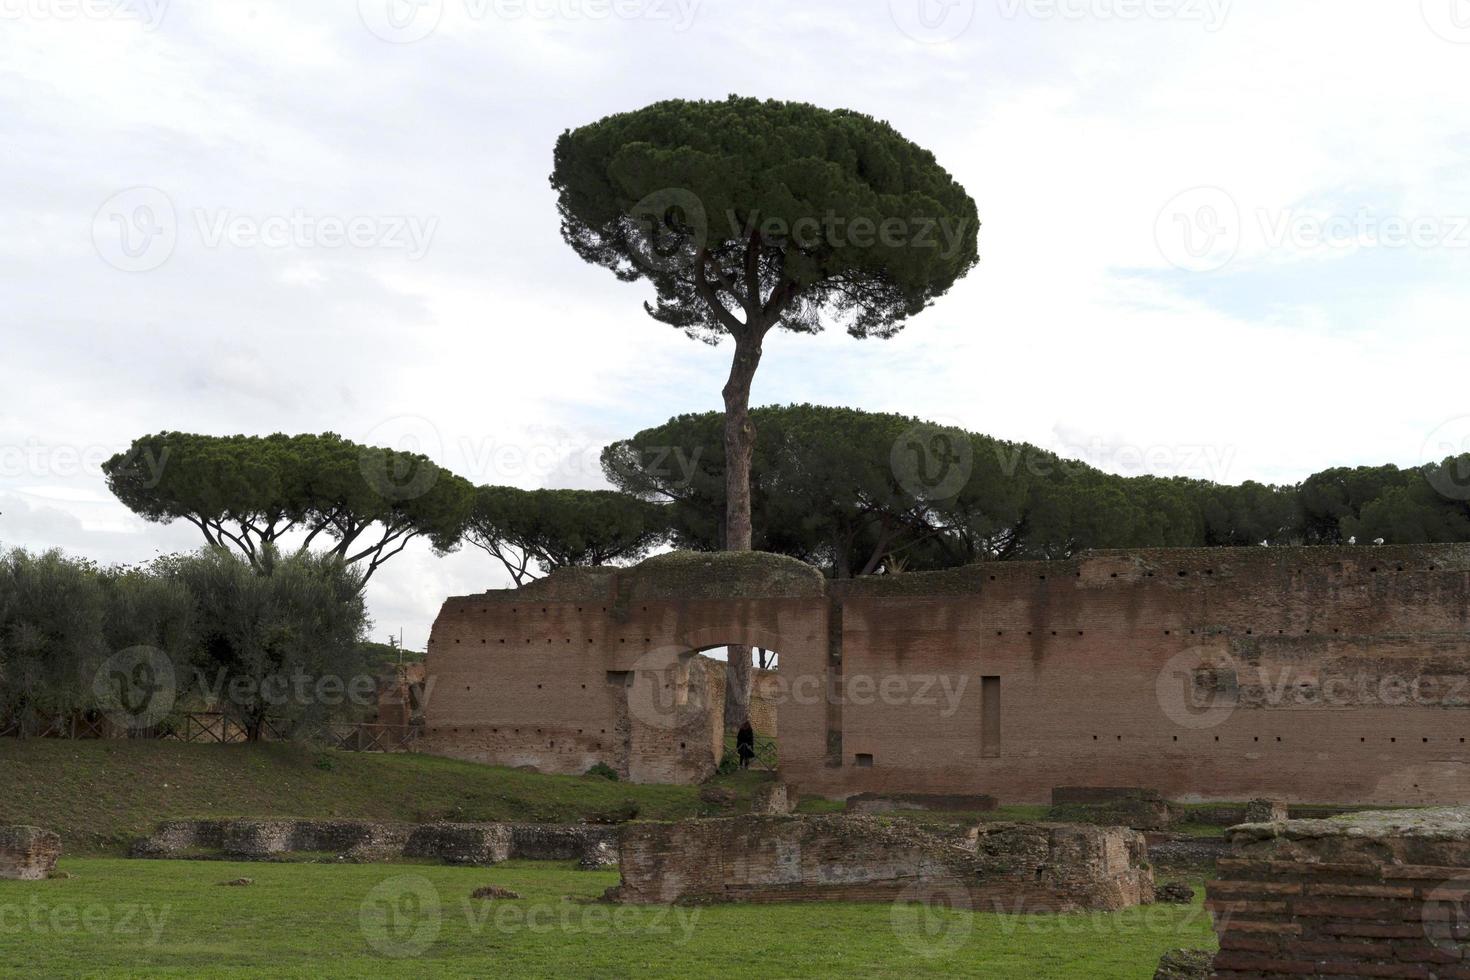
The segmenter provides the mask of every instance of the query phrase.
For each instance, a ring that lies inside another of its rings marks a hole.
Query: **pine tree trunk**
[[[750,388],[760,359],[762,330],[754,329],[745,337],[738,338],[729,378],[723,390],[725,409],[724,443],[725,447],[726,501],[725,551],[748,551],[752,549],[752,528],[750,471],[756,433],[749,416]],[[725,705],[725,722],[727,730],[737,730],[748,717],[748,702],[752,676],[751,647],[742,645],[733,645],[728,648],[728,663]]]

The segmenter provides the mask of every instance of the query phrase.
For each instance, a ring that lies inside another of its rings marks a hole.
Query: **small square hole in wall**
[[[855,754],[855,765],[858,767],[869,768],[873,766],[874,758],[872,754],[862,753]]]

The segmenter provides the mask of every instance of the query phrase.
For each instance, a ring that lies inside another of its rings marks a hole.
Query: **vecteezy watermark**
[[[177,243],[178,223],[173,203],[167,194],[155,187],[135,186],[118,192],[103,203],[94,216],[92,230],[93,243],[98,253],[109,265],[126,272],[142,272],[158,268],[171,256]]]
[[[1470,44],[1470,0],[1420,0],[1422,16],[1434,33],[1443,39],[1458,44]]]
[[[1456,961],[1470,961],[1470,873],[1446,880],[1424,893],[1421,917],[1425,937],[1435,949]]]
[[[628,212],[636,234],[630,235],[634,261],[648,272],[665,272],[692,267],[699,253],[709,242],[709,218],[701,199],[691,191],[683,188],[664,188],[643,196]]]
[[[368,673],[349,675],[309,672],[299,665],[257,675],[230,674],[222,667],[211,676],[193,664],[177,664],[166,652],[154,647],[141,645],[122,649],[104,660],[93,675],[92,690],[99,709],[118,727],[132,729],[151,727],[170,716],[182,692],[196,692],[212,709],[227,706],[255,709],[292,706],[333,708],[349,705],[364,709],[377,705],[378,680]],[[422,704],[430,698],[436,678],[429,676],[419,700]]]
[[[443,442],[437,427],[429,420],[421,416],[403,415],[384,420],[365,434],[358,465],[370,488],[387,500],[398,501],[416,499],[431,491],[441,471],[434,461],[443,457]]]
[[[398,959],[420,956],[432,946],[444,925],[440,893],[430,880],[421,875],[405,874],[386,879],[372,889],[359,906],[359,925],[361,933],[373,951],[383,956]]]
[[[1439,671],[1429,668],[1411,674],[1360,669],[1353,671],[1307,669],[1291,663],[1244,665],[1220,647],[1193,646],[1170,658],[1156,677],[1157,700],[1165,716],[1179,727],[1196,730],[1217,727],[1241,709],[1298,710],[1392,707],[1470,708],[1470,674]]]
[[[409,261],[419,261],[427,253],[438,225],[437,216],[356,214],[351,215],[315,214],[299,207],[283,214],[251,215],[228,209],[213,210],[196,208],[192,213],[200,240],[206,248],[335,249],[375,249],[403,252]]]
[[[172,659],[164,651],[142,644],[121,650],[106,659],[94,675],[92,689],[99,707],[114,725],[124,729],[147,728],[165,719],[174,708],[178,687]]]
[[[971,679],[969,674],[911,673],[845,673],[839,686],[827,674],[774,672],[761,685],[761,698],[772,705],[818,706],[823,704],[874,705],[923,709],[939,719],[949,719],[960,711]],[[672,731],[704,716],[701,709],[708,689],[694,673],[696,660],[689,651],[664,649],[646,651],[620,676],[631,715],[647,727]]]
[[[1189,272],[1213,272],[1222,269],[1232,261],[1240,248],[1242,233],[1240,209],[1234,198],[1220,187],[1201,186],[1178,193],[1160,210],[1155,223],[1155,239],[1160,252],[1171,265]]]
[[[1347,253],[1362,250],[1470,250],[1470,215],[1400,215],[1362,206],[1350,211],[1327,211],[1298,208],[1257,208],[1247,218],[1232,195],[1220,187],[1197,187],[1178,194],[1159,211],[1155,227],[1156,243],[1167,262],[1189,272],[1212,272],[1225,268],[1237,257],[1249,233],[1251,243],[1267,251],[1289,251],[1295,254]]]
[[[403,214],[321,214],[300,208],[274,214],[249,214],[230,209],[193,208],[187,213],[192,221],[182,222],[170,196],[156,187],[138,186],[119,191],[102,204],[94,216],[92,228],[93,245],[107,264],[126,272],[146,272],[162,266],[175,252],[181,233],[190,233],[199,246],[208,249],[334,250],[349,249],[401,252],[411,262],[426,256],[438,227],[438,217]]]
[[[1002,17],[1009,19],[1028,18],[1040,20],[1117,22],[1168,21],[1200,24],[1208,32],[1216,32],[1224,26],[1234,0],[996,0]]]
[[[1454,501],[1470,501],[1470,416],[1460,416],[1444,422],[1428,436],[1421,451],[1421,459],[1431,466],[1425,471],[1430,484],[1441,496]]]
[[[146,945],[155,946],[160,942],[172,912],[172,906],[167,904],[158,906],[145,903],[87,903],[83,904],[58,902],[34,893],[26,902],[0,902],[0,935],[14,935],[28,933],[62,938],[83,935],[98,937],[139,937]]]
[[[1280,211],[1259,210],[1258,219],[1265,246],[1272,249],[1289,248],[1304,252],[1318,250],[1349,251],[1359,249],[1470,249],[1470,215],[1452,216],[1406,216],[1381,214],[1367,207],[1361,207],[1350,214],[1324,214],[1288,209]]]
[[[890,15],[894,23],[904,34],[921,43],[936,44],[954,41],[967,31],[974,19],[977,5],[976,0],[889,0]]]
[[[424,875],[407,874],[390,877],[373,887],[359,906],[359,930],[373,952],[389,958],[404,959],[422,956],[436,943],[446,923],[462,918],[466,932],[473,938],[491,931],[502,936],[521,933],[596,936],[664,936],[675,945],[685,945],[692,939],[703,911],[697,908],[583,904],[567,899],[553,903],[500,899],[480,902],[471,895],[461,896],[456,903],[447,902],[439,889]]]
[[[955,498],[968,483],[974,467],[974,450],[970,435],[960,427],[919,421],[896,439],[890,451],[890,467],[899,485],[916,500],[927,502],[941,502]]]
[[[1193,646],[1171,657],[1156,676],[1156,698],[1166,718],[1181,727],[1189,729],[1208,729],[1224,723],[1235,711],[1239,702],[1237,691],[1238,680],[1234,661],[1226,652],[1212,647]]]
[[[1194,937],[1202,927],[1209,930],[1212,920],[1222,933],[1234,915],[1227,907],[1208,912],[1202,905],[1181,906],[1169,904],[1150,904],[1133,909],[1126,915],[1096,910],[1060,914],[1048,911],[1028,911],[1026,896],[1019,895],[1011,898],[993,898],[984,910],[995,914],[998,931],[1008,937],[1022,932],[1033,935],[1082,936],[1132,935],[1156,937],[1175,935]]]
[[[147,31],[155,30],[162,22],[171,0],[0,0],[0,20],[72,22],[85,20],[96,21],[130,21],[139,23]]]
[[[643,20],[670,23],[674,32],[683,33],[692,26],[702,0],[455,0],[452,4],[442,0],[358,0],[358,12],[363,25],[375,36],[388,43],[407,44],[423,40],[439,29],[447,10],[469,21],[478,22],[492,19],[509,22],[525,20],[563,21]]]
[[[655,272],[692,268],[695,262],[709,258],[705,248],[715,252],[720,243],[760,241],[764,245],[813,252],[836,249],[865,249],[875,247],[937,251],[942,259],[952,258],[964,247],[970,228],[969,218],[921,215],[851,216],[832,211],[790,217],[728,211],[721,215],[711,215],[697,194],[686,188],[661,188],[641,198],[628,211],[627,239],[638,267]]]
[[[29,440],[23,444],[0,445],[0,479],[37,478],[52,478],[63,479],[79,476],[102,477],[102,465],[122,448],[117,446],[52,444]],[[161,477],[163,461],[146,454],[139,462],[147,479],[153,479],[153,487]],[[166,451],[160,455],[166,457]]]
[[[937,958],[951,955],[969,942],[974,928],[974,913],[969,892],[958,885],[939,882],[918,882],[906,888],[890,907],[891,926],[895,935],[908,951],[925,958]]]

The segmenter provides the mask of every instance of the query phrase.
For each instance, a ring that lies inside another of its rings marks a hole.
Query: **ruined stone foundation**
[[[43,880],[49,875],[61,854],[61,839],[56,833],[32,826],[0,826],[0,879]]]
[[[934,895],[963,896],[973,909],[1014,912],[1119,909],[1153,901],[1153,879],[1142,835],[1126,829],[1035,824],[989,824],[963,837],[944,837],[905,822],[842,816],[761,816],[628,825],[621,836],[621,883],[608,897],[628,904],[724,901],[857,901],[930,900]]]
[[[1465,915],[1470,896],[1470,807],[1352,814],[1323,820],[1292,820],[1244,825],[1229,831],[1235,857],[1219,861],[1220,879],[1208,884],[1208,902],[1221,942],[1211,975],[1228,980],[1263,977],[1399,977],[1432,980],[1470,977],[1470,920]]]

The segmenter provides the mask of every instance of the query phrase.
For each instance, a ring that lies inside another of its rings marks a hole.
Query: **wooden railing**
[[[85,739],[136,738],[176,741],[193,744],[241,744],[249,741],[249,730],[236,719],[218,712],[178,712],[152,728],[128,730],[115,727],[103,715],[33,716],[25,727],[24,737]],[[321,723],[288,729],[278,721],[267,719],[261,725],[261,741],[301,741],[349,751],[389,752],[408,750],[417,738],[420,730],[417,725],[395,725],[372,722]],[[22,737],[22,726],[19,719],[0,720],[0,737]]]

